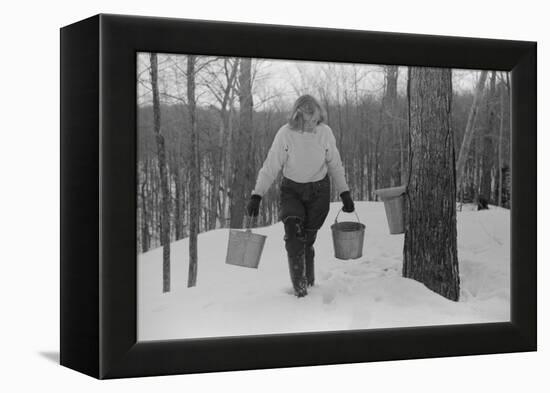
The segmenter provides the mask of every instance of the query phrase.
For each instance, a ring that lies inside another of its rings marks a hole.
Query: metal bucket
[[[397,187],[375,190],[375,192],[381,199],[384,203],[387,220],[390,234],[401,234],[405,232],[404,215],[404,205],[406,189],[406,186]]]
[[[226,264],[252,268],[258,268],[259,263],[265,242],[266,236],[253,233],[249,227],[248,229],[244,231],[235,229],[230,229],[226,259]]]
[[[358,222],[352,222],[347,221],[341,222],[337,222],[338,216],[342,210],[340,210],[335,219],[335,223],[331,226],[335,257],[339,259],[347,260],[348,259],[355,259],[361,257],[363,249],[365,229],[365,225],[361,223],[357,214],[355,212]]]

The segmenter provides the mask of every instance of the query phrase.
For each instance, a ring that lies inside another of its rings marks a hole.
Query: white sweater
[[[322,180],[328,172],[339,194],[349,189],[345,179],[345,175],[333,132],[328,125],[321,123],[311,132],[304,132],[292,130],[288,124],[283,125],[278,131],[264,163],[259,172],[256,184],[253,193],[262,196],[266,193],[282,168],[284,176],[295,182],[304,183]]]

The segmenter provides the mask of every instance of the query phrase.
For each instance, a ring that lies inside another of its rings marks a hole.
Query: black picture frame
[[[537,349],[536,248],[536,106],[537,86],[536,43],[532,42],[309,28],[100,14],[61,29],[61,333],[60,364],[97,378],[110,378],[329,364],[528,351]],[[512,153],[511,322],[496,323],[235,337],[137,342],[136,327],[136,52],[208,54],[244,57],[331,61],[355,63],[411,65],[512,71]]]

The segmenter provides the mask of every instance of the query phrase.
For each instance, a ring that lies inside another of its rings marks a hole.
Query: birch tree
[[[475,128],[480,102],[481,96],[483,92],[488,72],[486,71],[482,71],[477,83],[473,102],[470,110],[466,127],[456,166],[457,180],[457,184],[460,189],[464,175],[464,171],[469,151]]]

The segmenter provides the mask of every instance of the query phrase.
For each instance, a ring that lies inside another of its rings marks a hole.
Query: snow
[[[338,260],[334,256],[330,227],[342,203],[331,203],[331,211],[317,238],[315,265],[316,283],[305,298],[296,298],[292,293],[284,244],[282,223],[253,230],[267,237],[258,269],[227,265],[225,261],[229,229],[220,229],[199,234],[199,259],[197,287],[187,289],[188,238],[171,244],[172,289],[169,293],[162,293],[162,249],[158,248],[138,256],[138,339],[142,341],[227,336],[274,334],[455,324],[501,322],[510,321],[510,215],[508,210],[492,206],[489,210],[477,211],[467,204],[457,214],[459,268],[461,280],[460,302],[450,301],[430,290],[419,282],[401,277],[403,235],[389,235],[383,202],[356,202],[357,213],[366,227],[363,256],[355,260]],[[355,215],[341,213],[338,221],[356,220]]]

